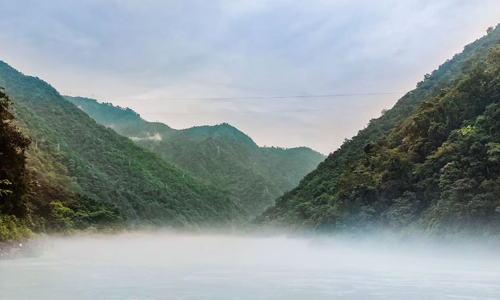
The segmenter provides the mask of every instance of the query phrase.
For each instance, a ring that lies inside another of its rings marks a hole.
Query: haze
[[[387,240],[377,239],[364,240],[333,238],[300,238],[217,235],[190,235],[171,233],[134,233],[108,237],[98,236],[47,240],[48,251],[41,258],[0,261],[0,299],[218,299],[431,299],[499,299],[500,261],[497,255],[480,247],[464,250],[464,243],[446,247],[442,245],[415,243],[397,246]]]
[[[90,0],[70,1],[0,0],[3,15],[0,19],[0,57],[17,68],[48,81],[63,93],[93,97],[137,110],[146,120],[161,121],[175,128],[228,122],[248,134],[260,145],[291,147],[308,146],[325,153],[334,151],[345,138],[350,138],[372,118],[379,116],[382,109],[391,107],[399,97],[438,65],[461,50],[464,44],[482,36],[487,28],[497,23],[500,2],[495,0],[466,1],[462,0],[427,1],[423,0],[400,1],[394,0],[372,1],[218,1],[104,1]],[[300,98],[226,101],[163,101],[168,99],[369,93],[396,92],[392,95],[311,99]]]

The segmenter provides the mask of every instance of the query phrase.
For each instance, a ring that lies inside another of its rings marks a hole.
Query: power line
[[[217,112],[167,112],[155,114],[144,113],[142,114],[150,116],[173,115],[198,115],[219,114],[223,114],[227,115],[236,114],[262,114],[287,113],[310,112],[322,112],[326,111],[347,110],[372,109],[378,109],[385,108],[385,106],[377,106],[375,107],[353,107],[349,108],[343,107],[331,109],[309,109],[293,110],[271,111],[239,111]]]
[[[379,93],[359,93],[337,94],[331,94],[309,95],[299,95],[277,96],[262,96],[240,97],[218,97],[196,98],[147,98],[125,99],[115,99],[109,100],[107,101],[115,102],[142,101],[212,101],[253,100],[281,99],[316,98],[335,98],[342,97],[365,96],[395,95],[402,94],[404,92],[383,92]]]

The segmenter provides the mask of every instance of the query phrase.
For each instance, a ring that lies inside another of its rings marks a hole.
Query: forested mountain
[[[122,219],[115,207],[105,203],[99,203],[88,198],[77,194],[61,186],[46,174],[36,173],[27,168],[27,150],[31,143],[30,139],[20,131],[14,122],[14,117],[10,109],[11,103],[1,88],[0,91],[0,205],[0,242],[9,242],[30,237],[33,230],[39,232],[55,232],[66,233],[76,230],[108,230],[122,227]]]
[[[465,47],[464,51],[442,65],[418,84],[416,89],[408,93],[390,110],[376,120],[371,120],[367,127],[333,153],[300,183],[298,187],[279,198],[275,205],[258,218],[258,222],[266,224],[277,224],[298,228],[364,230],[382,225],[395,229],[423,229],[436,234],[447,234],[468,230],[482,232],[500,232],[500,28],[488,29],[488,35]]]
[[[0,88],[0,193],[0,242],[7,241],[24,237],[29,237],[31,232],[24,222],[22,221],[28,213],[28,209],[26,201],[24,197],[27,193],[29,189],[29,178],[26,166],[26,159],[25,152],[30,143],[29,139],[19,131],[13,123],[14,118],[9,109],[10,102],[4,93]]]
[[[90,226],[100,219],[110,221],[122,218],[129,224],[153,224],[173,226],[197,226],[203,224],[224,224],[241,216],[243,211],[227,193],[216,188],[199,182],[154,154],[135,145],[132,141],[97,123],[74,105],[66,100],[52,87],[40,79],[23,75],[5,63],[0,61],[0,86],[4,87],[13,104],[13,113],[17,120],[18,127],[31,141],[31,145],[26,152],[28,169],[32,180],[31,191],[26,198],[19,197],[12,193],[8,197],[16,197],[15,201],[28,201],[27,210],[34,227],[51,227],[66,226],[62,224],[52,224],[44,218],[36,218],[40,215],[44,216],[61,214],[68,223]],[[3,166],[7,159],[3,154],[0,158]],[[16,181],[11,186],[18,185]]]
[[[314,169],[323,160],[324,156],[306,147],[289,149],[258,147],[252,139],[237,129],[227,124],[212,126],[203,126],[180,130],[173,129],[164,124],[145,121],[135,112],[127,108],[116,107],[108,103],[99,103],[95,100],[86,98],[65,96],[68,100],[87,113],[99,123],[108,127],[125,136],[129,137],[138,145],[160,155],[164,159],[190,174],[197,179],[229,191],[231,196],[238,200],[251,215],[260,213],[273,204],[275,199],[298,184],[301,178]]]

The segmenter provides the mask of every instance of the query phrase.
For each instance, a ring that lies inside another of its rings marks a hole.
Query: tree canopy
[[[358,135],[344,143],[341,148],[328,157],[317,169],[305,177],[298,187],[278,199],[275,206],[269,209],[259,218],[257,222],[279,224],[296,228],[315,228],[325,230],[362,230],[384,226],[397,230],[417,228],[438,234],[472,231],[499,233],[500,227],[499,176],[497,163],[499,150],[497,125],[500,115],[500,28],[498,27],[481,39],[465,47],[463,52],[448,61],[418,84],[416,89],[408,93],[391,109],[360,131]]]

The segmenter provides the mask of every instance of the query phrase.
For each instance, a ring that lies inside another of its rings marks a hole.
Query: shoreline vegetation
[[[38,240],[34,239],[23,239],[16,242],[7,243],[5,242],[0,242],[0,260],[22,258],[32,258],[37,257],[43,254],[43,249],[41,244],[39,244]]]

